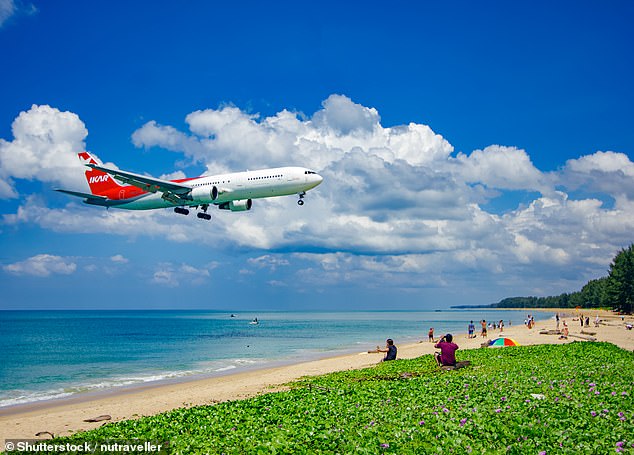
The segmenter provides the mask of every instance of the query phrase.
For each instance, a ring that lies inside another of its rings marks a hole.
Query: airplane
[[[220,209],[238,212],[251,210],[253,199],[283,196],[295,194],[299,196],[298,205],[303,205],[306,192],[320,184],[324,180],[318,173],[302,167],[284,167],[172,180],[166,180],[105,167],[87,152],[82,152],[77,155],[84,165],[90,168],[85,174],[91,193],[87,193],[62,189],[56,191],[83,198],[85,204],[132,210],[145,210],[174,207],[174,212],[184,215],[189,215],[189,208],[200,209],[196,217],[209,221],[212,216],[206,212],[210,206],[215,205]]]

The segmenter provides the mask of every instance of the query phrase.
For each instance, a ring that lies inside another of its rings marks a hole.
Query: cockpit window
[[[305,174],[316,174],[316,172],[307,170],[306,172],[305,170]]]

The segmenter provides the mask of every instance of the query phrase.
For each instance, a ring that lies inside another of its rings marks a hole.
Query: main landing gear
[[[306,194],[306,192],[303,192],[299,193],[299,199],[297,203],[301,206],[304,205],[304,200],[303,200]]]
[[[201,206],[201,207],[203,211],[196,214],[199,219],[203,219],[208,221],[212,218],[210,214],[206,213],[209,206],[209,205],[206,204]],[[183,215],[188,215],[190,212],[190,210],[186,208],[182,207],[175,207],[173,212]]]
[[[202,212],[197,213],[197,217],[200,219],[203,219],[208,221],[211,220],[211,215],[206,213],[209,207],[209,205],[208,204],[204,204],[201,206]]]

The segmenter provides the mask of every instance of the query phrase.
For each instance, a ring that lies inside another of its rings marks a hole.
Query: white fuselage
[[[181,185],[191,186],[193,199],[185,203],[181,202],[173,202],[162,198],[160,192],[148,192],[133,198],[121,200],[121,204],[116,204],[116,208],[135,210],[142,210],[181,206],[185,205],[192,206],[207,204],[213,204],[217,205],[233,201],[300,194],[313,188],[320,184],[323,179],[319,174],[302,167],[284,167],[200,177],[181,182]]]

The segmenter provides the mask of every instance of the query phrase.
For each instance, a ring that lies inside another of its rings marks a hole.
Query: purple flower
[[[425,424],[425,422],[426,421],[423,420],[419,421],[419,425],[421,425],[421,426]]]
[[[383,443],[379,446],[382,448],[389,448],[389,444],[387,443]]]
[[[501,409],[499,408],[497,409],[495,409],[496,414],[497,413],[500,413],[501,411]]]
[[[590,411],[590,414],[594,417],[598,416],[596,415],[598,414],[594,411]]]
[[[467,420],[468,419],[464,418],[460,420],[460,425],[461,427],[465,425],[467,421]]]
[[[505,396],[503,397],[501,397],[501,401],[506,401],[507,399]]]
[[[445,407],[443,407],[442,411],[445,413],[449,413],[449,409],[448,409]]]
[[[620,441],[616,443],[616,446],[619,447],[623,447],[624,443],[623,441]]]
[[[540,450],[539,455],[546,455],[547,452],[545,451],[541,451]]]

